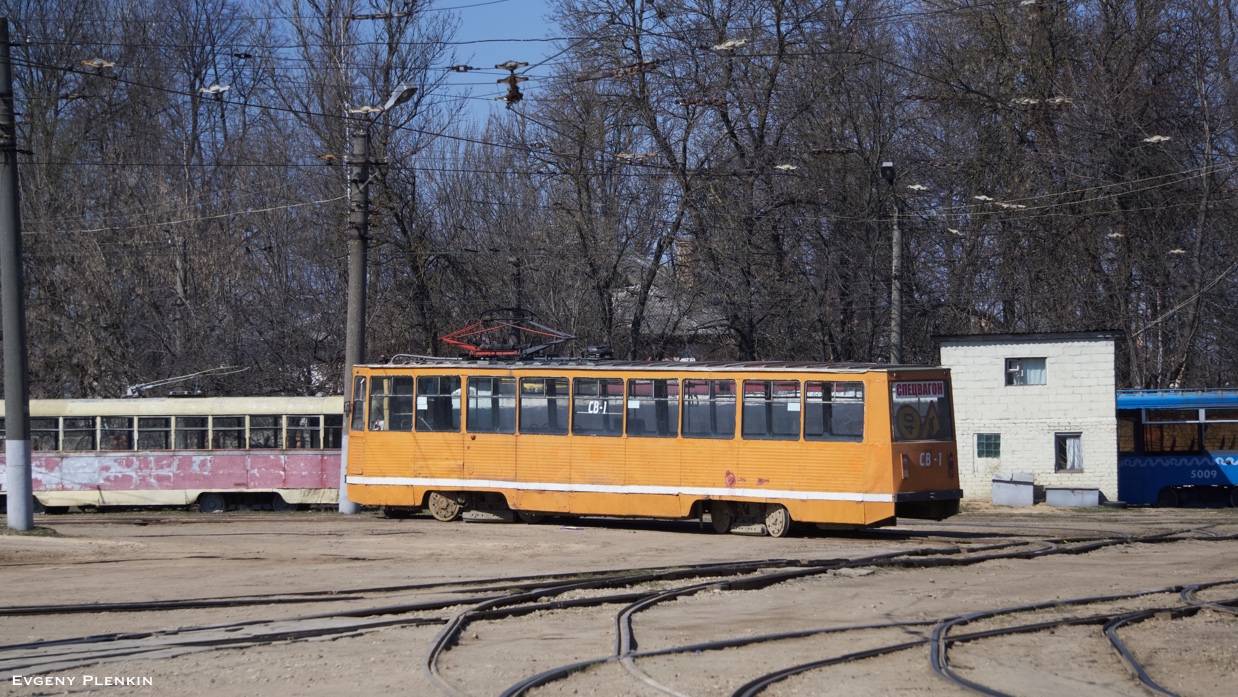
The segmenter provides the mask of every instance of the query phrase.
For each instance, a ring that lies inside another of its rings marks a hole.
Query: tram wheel
[[[1232,507],[1238,507],[1238,487],[1234,487],[1230,489],[1229,502]]]
[[[218,493],[203,493],[198,500],[198,507],[200,512],[213,514],[218,513],[223,513],[226,509],[226,501],[223,495]]]
[[[537,524],[544,520],[545,516],[544,514],[528,511],[520,510],[515,512],[521,521],[527,524]]]
[[[1156,507],[1167,508],[1177,508],[1180,504],[1180,496],[1177,490],[1173,487],[1164,487],[1158,493],[1156,503]]]
[[[455,498],[450,495],[439,492],[430,492],[428,499],[428,507],[433,517],[442,522],[448,522],[457,518],[460,513],[461,507]]]
[[[784,506],[777,504],[767,504],[765,514],[765,524],[767,532],[771,537],[780,538],[786,537],[790,532],[792,525],[792,520],[787,510]]]
[[[711,519],[714,530],[720,534],[724,534],[730,531],[734,518],[734,511],[730,503],[723,501],[717,501],[711,504],[710,513]]]
[[[273,494],[271,502],[272,510],[278,512],[283,512],[294,511],[298,508],[297,504],[293,504],[286,501],[280,493]]]

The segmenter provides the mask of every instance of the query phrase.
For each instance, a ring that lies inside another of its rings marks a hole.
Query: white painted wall
[[[951,368],[960,477],[965,498],[991,500],[991,480],[996,471],[1034,473],[1037,486],[1099,489],[1108,500],[1117,499],[1117,473],[1114,344],[1113,338],[1081,338],[959,337],[941,340],[941,365]],[[1046,358],[1046,385],[1006,386],[1005,381],[1005,358]],[[1055,433],[1082,433],[1083,471],[1055,472]],[[976,457],[976,433],[1000,433],[1002,455],[997,459]]]

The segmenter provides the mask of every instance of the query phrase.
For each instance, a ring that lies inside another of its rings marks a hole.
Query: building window
[[[1046,358],[1006,358],[1005,383],[1008,386],[1035,385],[1043,385],[1047,383],[1046,368]]]
[[[1081,433],[1057,433],[1055,437],[1055,472],[1075,472],[1083,470],[1083,453]]]
[[[999,458],[1001,438],[1000,434],[976,433],[976,458]]]

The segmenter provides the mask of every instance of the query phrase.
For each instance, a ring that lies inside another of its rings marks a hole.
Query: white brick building
[[[1116,407],[1115,402],[1115,332],[938,336],[942,365],[951,368],[960,478],[965,498],[990,500],[993,475],[999,472],[1033,473],[1036,486],[1098,489],[1106,499],[1117,499]]]

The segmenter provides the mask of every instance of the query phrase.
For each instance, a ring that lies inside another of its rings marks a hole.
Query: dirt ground
[[[1018,633],[1000,632],[948,645],[948,665],[961,678],[1011,695],[1150,695],[1102,631],[1106,619],[1138,610],[1158,610],[1114,630],[1153,681],[1179,695],[1233,695],[1238,683],[1238,617],[1220,603],[1238,598],[1238,538],[1238,511],[1231,509],[972,509],[945,522],[903,521],[898,527],[852,533],[805,530],[787,539],[713,534],[708,523],[587,520],[524,524],[439,523],[423,516],[402,520],[320,513],[230,513],[212,516],[171,511],[39,516],[35,521],[55,536],[0,535],[0,694],[275,695],[497,695],[527,677],[567,664],[615,656],[617,614],[639,594],[707,583],[709,587],[652,605],[631,617],[637,653],[773,633],[836,630],[724,648],[715,647],[598,663],[528,692],[532,695],[730,695],[755,678],[784,668],[901,644],[904,649],[808,670],[767,686],[762,695],[960,695],[972,692],[932,671],[928,640],[938,622],[962,615],[1042,603],[1044,608],[975,619],[949,629],[949,637],[1070,618],[1076,621]],[[536,602],[618,596],[613,602],[541,609],[511,617],[473,617],[437,659],[438,685],[426,674],[427,657],[445,623],[488,599],[512,597],[511,582],[475,583],[482,579],[579,574],[573,582],[607,578],[602,572],[779,559],[730,577],[685,572],[682,578],[625,580],[614,587],[574,589]],[[1230,580],[1236,583],[1200,589],[1191,604],[1176,591],[1072,605],[1066,601]],[[905,568],[863,558],[914,550],[927,559],[967,560],[956,565]],[[1105,543],[1092,551],[1009,558],[1009,551],[1074,551],[1089,540]],[[791,568],[800,577],[753,589],[746,582]],[[169,607],[133,606],[153,601],[180,603]]]

